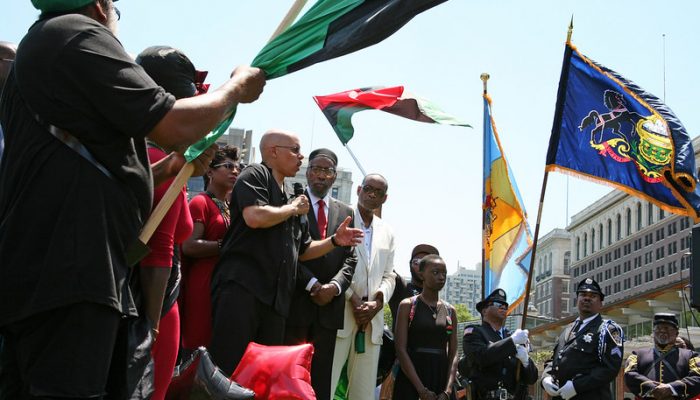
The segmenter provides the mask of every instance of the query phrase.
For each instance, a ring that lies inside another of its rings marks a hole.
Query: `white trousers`
[[[371,323],[365,329],[365,352],[359,355],[355,350],[355,337],[357,330],[357,326],[352,320],[353,326],[351,335],[347,337],[336,337],[336,342],[333,361],[331,389],[331,399],[333,398],[343,367],[347,360],[348,364],[347,371],[349,381],[348,388],[348,400],[370,400],[375,398],[375,392],[378,364],[381,346],[371,342]]]

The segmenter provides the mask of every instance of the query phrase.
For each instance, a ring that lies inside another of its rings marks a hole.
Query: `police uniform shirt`
[[[600,315],[596,315],[589,321],[584,320],[583,325],[576,333],[570,333],[573,327],[565,330],[561,333],[553,351],[552,358],[545,363],[543,378],[551,375],[557,384],[561,387],[568,381],[572,381],[577,394],[573,399],[578,400],[609,400],[613,397],[610,392],[609,383],[615,379],[622,364],[623,345],[622,330],[617,324],[610,320],[604,321]]]
[[[470,367],[471,374],[470,378],[476,387],[478,393],[483,393],[503,387],[513,394],[516,388],[516,369],[520,363],[516,357],[516,346],[510,337],[510,333],[506,329],[494,330],[488,322],[482,322],[482,325],[474,325],[464,328],[463,345],[466,360]],[[521,368],[521,382],[527,384],[533,384],[537,379],[538,372],[535,363],[531,360],[526,368]]]

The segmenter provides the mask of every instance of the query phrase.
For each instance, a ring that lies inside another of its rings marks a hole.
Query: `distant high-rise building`
[[[443,295],[446,301],[452,304],[465,304],[469,312],[476,317],[480,315],[476,310],[476,305],[481,299],[482,293],[482,278],[481,263],[478,263],[474,269],[468,269],[459,265],[457,272],[447,277],[446,283],[441,295]]]
[[[253,131],[239,128],[229,128],[229,131],[220,137],[216,142],[220,147],[228,145],[239,147],[239,154],[240,162],[247,165],[254,161],[255,153],[254,155],[255,150],[252,146],[252,141]],[[193,177],[188,180],[187,187],[189,199],[205,190],[203,177],[199,176],[200,177]]]
[[[659,287],[680,281],[689,276],[687,271],[691,265],[690,252],[692,222],[689,217],[672,214],[647,201],[619,191],[612,191],[573,216],[567,229],[571,235],[571,291],[575,292],[575,285],[583,279],[590,277],[597,281],[605,295],[605,302],[609,303],[632,297]],[[696,163],[699,163],[700,137],[692,139]],[[570,301],[574,304],[573,296]]]
[[[534,305],[538,312],[538,316],[550,319],[558,319],[572,315],[573,310],[570,303],[571,296],[570,287],[571,245],[571,234],[565,230],[557,228],[551,231],[538,240],[534,270],[532,275],[530,304]]]

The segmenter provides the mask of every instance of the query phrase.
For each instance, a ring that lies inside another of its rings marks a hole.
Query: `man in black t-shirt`
[[[0,398],[101,398],[106,391],[112,355],[118,341],[117,332],[121,317],[136,315],[127,281],[130,269],[125,260],[125,248],[134,242],[151,208],[153,183],[175,173],[185,162],[181,155],[174,155],[154,168],[153,175],[146,155],[145,136],[168,149],[183,149],[205,135],[224,118],[236,103],[255,101],[263,89],[264,77],[260,70],[246,67],[237,69],[229,80],[217,91],[192,99],[177,100],[154,83],[126,52],[115,36],[117,16],[112,0],[32,0],[34,6],[43,12],[19,45],[18,54],[0,100],[0,118],[6,140],[0,171],[0,332],[6,340],[1,363],[15,368],[0,368],[0,383],[10,380],[20,387],[21,393],[1,393]]]
[[[351,246],[361,242],[362,230],[348,227],[352,219],[349,215],[339,226],[334,234],[323,240],[312,241],[308,231],[308,221],[302,223],[300,217],[309,213],[309,200],[304,194],[292,197],[284,188],[284,178],[295,176],[304,159],[298,137],[290,132],[271,130],[264,134],[260,142],[263,164],[251,164],[241,172],[234,186],[230,201],[231,225],[224,239],[221,255],[212,276],[212,305],[213,325],[210,349],[213,360],[227,375],[232,373],[241,359],[249,342],[270,345],[283,345],[285,325],[296,277],[297,261],[304,261],[319,257],[339,246]]]

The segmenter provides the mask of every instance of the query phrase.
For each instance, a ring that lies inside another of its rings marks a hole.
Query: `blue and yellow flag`
[[[555,118],[547,156],[547,171],[556,170],[590,179],[613,186],[630,194],[645,199],[670,212],[692,217],[697,223],[700,219],[700,195],[698,191],[694,152],[690,138],[682,124],[673,113],[662,101],[615,72],[585,57],[571,44],[567,43],[560,81]]]
[[[484,284],[484,293],[488,294],[498,288],[505,290],[510,304],[509,312],[524,300],[532,251],[532,238],[527,221],[527,215],[512,172],[505,158],[491,114],[491,102],[488,95],[484,93],[484,127],[483,190],[483,240],[484,262],[483,268]]]

